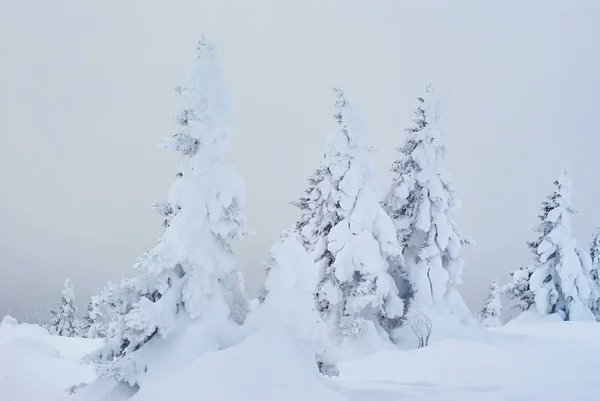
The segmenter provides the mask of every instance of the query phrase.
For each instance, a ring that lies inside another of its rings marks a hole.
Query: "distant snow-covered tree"
[[[584,269],[585,264],[572,236],[570,218],[576,211],[571,204],[571,186],[568,174],[566,170],[554,183],[556,190],[543,202],[542,213],[538,216],[541,222],[534,230],[540,234],[538,238],[528,244],[535,257],[536,264],[529,279],[529,287],[534,296],[534,303],[538,312],[543,315],[557,312],[563,320],[592,320],[593,316],[588,304],[591,294],[590,280]]]
[[[177,89],[183,103],[183,111],[175,118],[182,130],[162,143],[166,148],[178,151],[183,157],[182,164],[170,192],[167,204],[156,205],[155,209],[164,219],[165,233],[156,246],[141,257],[136,266],[144,272],[141,276],[113,285],[103,293],[111,319],[105,345],[89,357],[100,374],[137,388],[146,373],[158,368],[160,361],[152,358],[153,347],[148,345],[159,343],[174,332],[183,333],[185,327],[196,327],[210,342],[201,337],[196,338],[201,350],[218,348],[222,342],[217,340],[243,323],[249,308],[243,285],[241,273],[236,270],[231,242],[244,236],[247,232],[245,218],[241,210],[245,202],[243,182],[232,166],[227,162],[228,142],[229,99],[222,87],[216,60],[215,47],[202,39],[199,44],[199,58],[197,66],[189,77],[188,85]]]
[[[369,152],[371,148],[367,143],[358,120],[351,105],[340,89],[335,89],[337,111],[334,117],[338,126],[337,131],[327,138],[324,160],[321,166],[309,180],[309,188],[305,196],[295,203],[302,211],[302,217],[296,228],[305,247],[312,255],[320,269],[318,286],[316,292],[317,308],[337,339],[360,336],[367,319],[385,327],[392,326],[391,321],[399,321],[404,312],[404,305],[390,271],[401,270],[403,263],[393,224],[379,204],[379,191],[375,184]]]
[[[277,263],[271,251],[270,251],[267,256],[266,260],[265,260],[263,265],[265,274],[265,279],[269,277],[270,272]],[[261,303],[265,300],[268,293],[267,285],[266,280],[258,291],[257,298],[258,302]]]
[[[41,311],[37,310],[31,310],[26,313],[24,318],[22,322],[30,324],[35,324],[40,326],[44,326],[46,324],[47,320],[47,313],[42,313]]]
[[[57,327],[58,323],[58,314],[57,310],[51,308],[50,313],[50,317],[43,325],[44,328],[47,329],[50,334],[56,334],[55,331],[55,327]]]
[[[262,292],[265,298],[253,313],[255,319],[260,319],[257,323],[261,325],[272,324],[280,325],[288,329],[290,334],[306,347],[308,351],[313,353],[321,373],[330,376],[338,375],[335,361],[331,356],[331,349],[328,339],[327,328],[316,308],[314,300],[314,291],[317,281],[317,267],[310,256],[302,245],[296,233],[291,231],[285,231],[277,243],[272,246],[269,253],[270,262],[267,266],[266,277]]]
[[[502,305],[500,297],[500,289],[497,278],[491,283],[487,293],[483,301],[482,308],[480,314],[480,321],[484,327],[497,327],[502,325],[500,318],[502,311]]]
[[[104,315],[101,310],[100,299],[99,295],[92,295],[90,301],[87,305],[85,314],[81,319],[79,335],[80,337],[91,338],[103,338],[106,334],[106,329],[107,329]]]
[[[460,234],[454,221],[459,205],[453,185],[444,165],[446,146],[444,141],[440,107],[433,89],[429,84],[424,97],[418,99],[419,103],[412,126],[406,130],[408,136],[403,146],[398,149],[401,158],[393,164],[392,171],[395,176],[382,201],[383,207],[394,222],[398,238],[403,248],[403,254],[408,273],[407,282],[413,288],[404,292],[411,297],[410,301],[416,309],[432,308],[441,313],[452,312],[461,322],[471,318],[471,314],[455,286],[462,283],[463,262],[461,252],[463,245],[473,242]]]
[[[591,292],[589,305],[596,318],[597,321],[600,321],[600,224],[597,224],[592,235],[592,242],[590,248],[590,259],[591,264],[589,272],[589,275],[591,283]]]
[[[65,281],[60,304],[58,310],[51,310],[52,316],[49,329],[50,334],[68,337],[72,337],[77,335],[77,329],[78,325],[77,316],[77,308],[75,303],[73,286],[70,280],[66,279]]]
[[[534,294],[531,290],[529,285],[530,283],[530,278],[533,272],[534,268],[533,266],[527,266],[510,272],[511,281],[501,288],[501,294],[513,301],[507,308],[521,312],[528,310],[534,303]]]
[[[79,320],[76,329],[77,335],[78,337],[87,338],[87,334],[89,329],[91,325],[91,319],[89,314],[90,312],[90,304],[89,302],[86,306],[86,311],[84,315]]]

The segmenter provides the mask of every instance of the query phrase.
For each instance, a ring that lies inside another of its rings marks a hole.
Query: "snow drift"
[[[10,316],[5,316],[0,325],[0,399],[14,401],[38,400],[51,401],[65,400],[69,398],[67,388],[83,383],[90,383],[95,377],[92,368],[84,365],[80,361],[84,355],[100,345],[99,340],[50,336],[48,331],[36,325],[26,324],[20,324]]]

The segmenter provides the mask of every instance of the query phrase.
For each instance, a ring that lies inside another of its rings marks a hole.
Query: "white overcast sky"
[[[183,81],[196,56],[196,43],[202,31],[217,44],[226,84],[233,100],[232,160],[245,181],[248,195],[246,214],[257,235],[240,243],[236,251],[251,292],[262,280],[261,260],[282,229],[293,223],[298,214],[288,203],[302,194],[306,178],[320,161],[324,140],[332,128],[332,86],[340,84],[356,102],[370,130],[381,187],[391,179],[388,171],[420,95],[429,80],[435,85],[444,105],[448,162],[462,205],[458,222],[462,231],[479,242],[465,251],[464,298],[475,310],[489,281],[498,276],[505,283],[509,271],[532,261],[525,242],[532,239],[539,207],[563,167],[572,169],[575,206],[582,212],[574,220],[574,235],[586,247],[600,207],[600,132],[596,123],[600,101],[599,1],[482,1],[236,0],[95,0],[3,0],[0,9],[0,303],[19,316],[30,310],[47,310],[58,301],[64,277],[71,277],[81,304],[108,281],[136,274],[130,265],[161,236],[160,219],[149,209],[152,202],[165,200],[178,163],[176,155],[157,148],[159,138],[177,132],[172,119],[179,106],[174,87]]]

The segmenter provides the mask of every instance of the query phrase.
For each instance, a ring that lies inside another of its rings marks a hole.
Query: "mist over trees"
[[[163,148],[177,152],[181,161],[167,197],[152,206],[164,231],[158,242],[135,262],[137,276],[109,284],[87,301],[82,316],[78,316],[73,285],[66,279],[60,301],[45,324],[51,335],[102,339],[102,345],[86,357],[99,376],[135,392],[166,370],[173,361],[170,351],[187,361],[204,354],[230,348],[254,330],[276,330],[298,347],[321,375],[338,376],[339,351],[360,353],[376,342],[422,349],[451,330],[478,330],[502,326],[503,301],[508,301],[506,309],[517,314],[554,315],[565,321],[600,321],[600,226],[594,229],[589,250],[578,246],[571,232],[571,217],[577,213],[571,202],[571,181],[566,170],[554,183],[554,191],[543,201],[535,238],[527,244],[532,254],[532,262],[512,271],[502,287],[498,278],[490,284],[480,309],[474,314],[466,305],[458,289],[463,282],[463,249],[477,244],[463,233],[456,222],[461,204],[446,165],[448,148],[441,101],[431,83],[417,99],[412,121],[398,123],[398,145],[396,159],[391,166],[392,178],[382,189],[376,181],[373,159],[377,155],[356,105],[342,88],[334,87],[332,130],[325,140],[322,158],[308,179],[303,195],[291,203],[301,214],[272,246],[264,259],[265,280],[251,304],[234,251],[236,242],[251,234],[244,215],[245,189],[243,180],[228,160],[231,105],[223,84],[216,46],[202,37],[197,47],[198,57],[185,86],[175,88],[183,106],[175,118],[176,132],[161,142]]]

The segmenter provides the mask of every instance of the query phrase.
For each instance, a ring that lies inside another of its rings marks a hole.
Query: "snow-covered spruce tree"
[[[590,247],[590,255],[593,269],[596,270],[600,269],[600,222],[594,228],[592,235],[592,239]]]
[[[500,293],[514,302],[510,303],[507,308],[521,312],[528,310],[534,303],[534,295],[530,288],[530,278],[534,270],[534,266],[526,266],[510,272],[511,281],[502,288]]]
[[[591,268],[590,266],[589,275],[591,283],[591,293],[589,305],[596,318],[597,321],[600,321],[600,224],[595,226],[592,236],[592,242],[590,248]]]
[[[74,298],[74,292],[71,280],[67,279],[65,281],[60,304],[58,310],[51,310],[52,318],[49,329],[50,334],[68,337],[72,337],[77,335],[77,329],[78,325],[77,318],[77,310]]]
[[[101,338],[105,337],[107,328],[104,316],[101,310],[100,299],[99,295],[92,295],[90,301],[87,305],[85,314],[80,321],[79,332],[79,337],[92,338]]]
[[[334,197],[331,195],[330,184],[333,180],[326,166],[321,166],[307,179],[309,186],[305,191],[305,195],[296,201],[291,203],[301,210],[301,217],[296,224],[296,230],[304,246],[309,253],[314,253],[316,244],[323,238],[326,237],[332,227],[339,222],[342,218],[337,212]],[[327,257],[331,260],[331,254]]]
[[[483,301],[482,308],[480,314],[480,321],[484,327],[497,327],[502,325],[500,318],[502,311],[502,306],[500,296],[500,289],[497,278],[490,285],[487,293]]]
[[[594,231],[592,233],[592,242],[590,245],[589,262],[588,275],[590,279],[590,298],[588,302],[590,309],[596,318],[596,320],[600,322],[600,223],[594,227]]]
[[[100,374],[135,387],[140,385],[145,375],[155,371],[160,364],[153,353],[162,341],[178,342],[167,337],[180,334],[185,337],[186,328],[194,329],[194,340],[199,344],[188,351],[197,353],[226,346],[224,337],[236,326],[244,322],[248,308],[241,275],[235,268],[231,242],[247,234],[246,221],[241,211],[245,200],[243,181],[227,161],[228,141],[229,100],[222,87],[216,60],[215,47],[202,39],[199,44],[199,59],[186,87],[178,88],[183,104],[183,111],[175,118],[182,130],[164,142],[165,147],[178,151],[184,158],[167,203],[155,208],[164,218],[165,232],[157,246],[142,256],[136,266],[146,272],[135,279],[126,280],[104,292],[112,319],[105,345],[90,357]]]
[[[543,203],[542,212],[539,216],[541,223],[534,229],[541,234],[538,239],[528,244],[535,256],[536,265],[529,279],[529,287],[534,296],[534,303],[538,312],[543,315],[554,313],[558,313],[563,320],[595,320],[588,304],[591,294],[590,279],[584,271],[583,262],[577,250],[575,241],[572,237],[570,218],[576,211],[571,204],[571,186],[567,170],[554,182],[556,189]]]
[[[331,376],[339,374],[330,354],[330,348],[327,336],[327,328],[316,308],[314,300],[314,290],[317,283],[317,268],[311,257],[302,245],[297,233],[291,230],[284,232],[278,241],[270,249],[266,266],[266,278],[261,293],[262,300],[260,305],[252,315],[256,323],[262,326],[273,324],[285,327],[291,335],[311,352],[316,360],[321,373]]]
[[[49,333],[53,335],[56,334],[55,330],[58,325],[58,314],[57,310],[51,308],[50,313],[50,317],[43,325],[44,328],[48,330]]]
[[[277,262],[274,257],[271,250],[267,255],[266,259],[263,264],[264,268],[265,276],[265,281],[259,290],[257,295],[257,299],[259,303],[263,303],[268,293],[267,285],[266,280],[269,276],[270,272]],[[285,233],[284,232],[284,236],[289,234]]]
[[[91,305],[89,302],[86,307],[86,311],[85,313],[78,322],[77,329],[76,327],[77,335],[78,337],[87,338],[87,334],[92,322],[91,323],[91,318],[90,314],[91,310]]]
[[[411,308],[426,309],[433,309],[440,313],[452,312],[461,322],[470,319],[471,314],[454,285],[462,283],[462,273],[463,263],[461,255],[462,246],[472,242],[459,234],[454,219],[459,207],[459,201],[455,197],[453,185],[444,165],[446,147],[444,142],[439,103],[435,96],[433,88],[429,85],[426,89],[426,95],[418,99],[419,103],[412,126],[406,130],[408,136],[403,146],[398,148],[401,158],[393,163],[392,170],[395,176],[382,201],[382,205],[395,224],[399,241],[403,247],[403,254],[408,273],[408,281],[412,286]]]
[[[319,279],[315,296],[318,309],[336,339],[341,341],[345,337],[359,337],[368,319],[387,328],[394,325],[403,316],[404,306],[396,285],[388,270],[395,269],[400,270],[402,265],[401,251],[395,235],[393,224],[378,202],[379,192],[374,181],[368,144],[350,104],[340,89],[335,89],[337,111],[334,117],[339,128],[327,138],[324,159],[321,166],[309,180],[310,186],[305,197],[294,203],[302,210],[302,217],[296,228],[301,240],[319,266]]]

